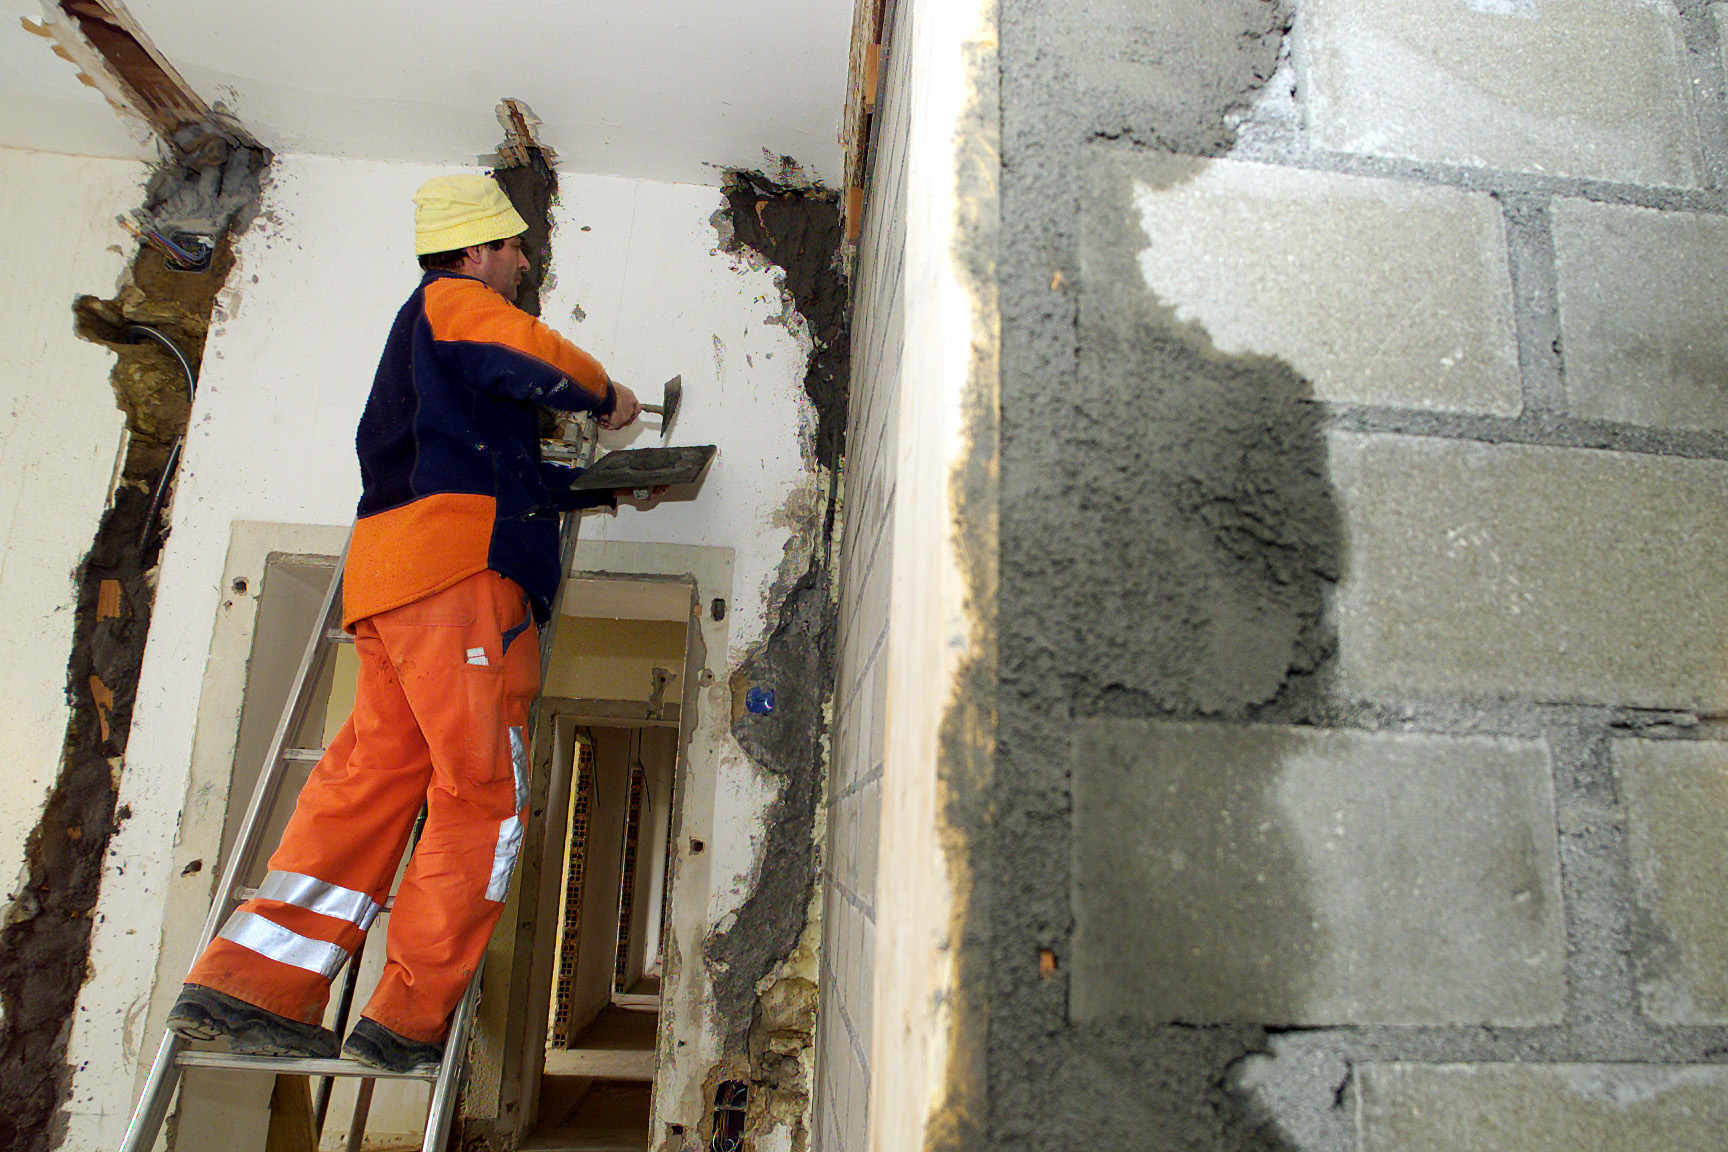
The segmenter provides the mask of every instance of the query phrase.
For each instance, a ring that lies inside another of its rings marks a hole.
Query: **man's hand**
[[[615,402],[612,411],[600,420],[600,427],[609,430],[616,430],[627,426],[635,421],[640,413],[640,404],[632,390],[626,386],[615,381],[611,383],[615,393]]]

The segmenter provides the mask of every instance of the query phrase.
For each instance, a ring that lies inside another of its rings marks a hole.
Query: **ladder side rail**
[[[427,1128],[421,1152],[442,1152],[449,1135],[460,1086],[461,1074],[467,1062],[467,1043],[481,988],[484,966],[482,959],[454,1014],[438,1075],[429,1104]]]
[[[167,1114],[179,1072],[176,1062],[188,1042],[172,1031],[167,1031],[152,1065],[143,1093],[130,1121],[119,1152],[150,1152]]]
[[[244,868],[250,865],[263,825],[263,815],[275,798],[282,776],[283,752],[290,735],[304,719],[308,694],[307,689],[327,651],[331,614],[339,611],[341,579],[348,548],[346,541],[318,616],[318,623],[307,644],[290,691],[289,704],[278,724],[239,831],[227,859],[194,954],[202,954],[227,915]],[[165,1119],[179,1078],[178,1060],[188,1047],[185,1040],[169,1030],[160,1045],[121,1147],[122,1152],[149,1152]]]
[[[359,968],[365,955],[366,939],[363,935],[350,959],[344,967],[342,984],[334,1030],[337,1036],[345,1036],[355,993]],[[329,1104],[334,1085],[334,1076],[326,1075],[320,1079],[314,1102],[314,1138],[321,1138],[328,1115]]]
[[[289,698],[266,753],[263,764],[234,844],[231,848],[194,954],[201,954],[214,937],[227,916],[242,875],[251,864],[266,823],[265,816],[275,802],[283,776],[284,754],[296,729],[303,723],[309,706],[309,689],[333,648],[327,638],[332,615],[340,616],[343,579],[348,545],[345,541],[319,614],[317,626],[309,638],[290,690]]]
[[[546,627],[540,631],[540,686],[531,704],[527,730],[531,734],[536,731],[544,692],[544,686],[550,673],[554,646],[564,598],[564,585],[573,562],[582,511],[566,513],[561,528],[560,553],[560,580],[552,602]]]

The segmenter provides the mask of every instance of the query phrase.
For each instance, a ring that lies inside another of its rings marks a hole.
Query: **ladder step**
[[[279,756],[284,762],[310,763],[317,763],[323,758],[324,750],[320,748],[284,748]]]
[[[354,636],[341,627],[325,630],[325,640],[332,643],[347,644],[353,644],[355,640]]]
[[[351,1059],[325,1059],[242,1055],[212,1051],[189,1051],[180,1053],[175,1062],[180,1067],[214,1068],[278,1073],[394,1080],[436,1080],[440,1070],[439,1064],[423,1064],[408,1072],[392,1072],[370,1066]]]

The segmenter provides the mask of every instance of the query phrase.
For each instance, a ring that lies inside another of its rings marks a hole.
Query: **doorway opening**
[[[559,628],[537,737],[552,741],[544,848],[537,881],[541,915],[535,945],[536,994],[528,1005],[531,1051],[526,1062],[536,1101],[522,1148],[534,1152],[638,1152],[648,1146],[660,1021],[663,951],[671,903],[674,830],[679,796],[684,694],[693,669],[702,665],[693,586],[683,581],[592,580],[572,582]]]

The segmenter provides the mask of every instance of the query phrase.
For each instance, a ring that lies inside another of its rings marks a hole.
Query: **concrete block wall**
[[[1159,5],[1002,1],[1002,636],[997,769],[989,910],[973,927],[991,974],[988,1147],[1457,1151],[1728,1147],[1728,920],[1722,910],[1728,821],[1728,19],[1728,5],[1655,0],[1181,0]]]
[[[883,52],[865,208],[861,220],[854,284],[853,356],[844,477],[838,650],[827,805],[828,851],[822,867],[824,936],[819,989],[815,1147],[826,1152],[854,1152],[868,1147],[878,909],[876,885],[887,712],[889,610],[897,484],[899,402],[904,370],[907,148],[909,123],[910,21],[894,18],[903,8],[892,4],[882,32]]]

